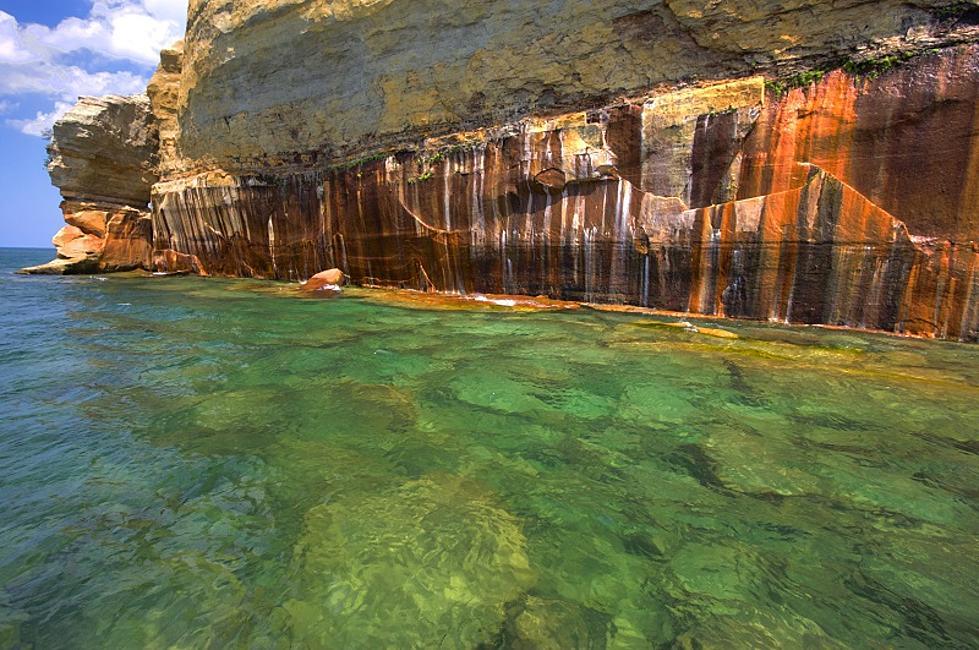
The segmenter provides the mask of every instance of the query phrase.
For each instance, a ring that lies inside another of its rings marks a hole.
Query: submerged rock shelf
[[[36,260],[0,256],[0,281],[6,300],[0,325],[10,336],[0,355],[4,490],[0,638],[35,647],[95,648],[273,646],[279,639],[311,647],[582,648],[715,647],[968,647],[976,635],[979,458],[975,430],[979,392],[979,346],[735,321],[723,322],[736,340],[653,323],[647,317],[585,309],[529,311],[458,300],[452,309],[405,307],[356,286],[333,300],[302,300],[284,283],[212,278],[20,278],[9,271]]]

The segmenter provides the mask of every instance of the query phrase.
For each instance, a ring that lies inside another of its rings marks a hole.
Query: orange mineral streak
[[[902,305],[902,319],[906,333],[923,336],[958,337],[979,325],[979,310],[976,306],[977,267],[979,267],[979,253],[973,245],[966,246],[943,242],[938,249],[923,257],[913,270]]]
[[[689,311],[718,316],[763,316],[778,321],[841,324],[870,329],[892,321],[896,331],[927,336],[958,337],[967,334],[977,321],[976,290],[977,252],[973,247],[944,243],[936,248],[914,244],[904,224],[850,186],[815,166],[802,166],[809,176],[806,184],[780,193],[694,210]],[[906,287],[901,297],[888,298],[900,286]],[[894,299],[900,303],[899,313],[892,313]],[[746,295],[740,302],[737,291],[744,286]],[[754,263],[743,262],[755,254]]]
[[[108,212],[105,243],[99,262],[99,269],[105,271],[120,271],[140,268],[147,269],[152,267],[152,226],[150,217],[145,213],[133,209],[126,208]]]
[[[967,45],[920,57],[874,79],[835,72],[770,104],[686,115],[664,126],[646,114],[660,105],[647,102],[549,118],[532,118],[439,143],[425,140],[416,150],[315,171],[236,176],[215,173],[157,184],[152,229],[158,269],[301,281],[326,268],[340,267],[355,284],[458,294],[545,296],[562,301],[619,304],[677,312],[875,329],[972,340],[979,336],[979,291],[975,242],[979,163],[976,140],[979,46]],[[643,180],[643,168],[660,169],[683,196],[663,196]],[[682,95],[716,97],[716,89],[704,85]]]
[[[728,285],[728,278],[732,260],[732,247],[737,244],[737,204],[732,202],[697,210],[694,225],[692,260],[692,267],[695,271],[691,289],[688,311],[699,313],[709,313],[724,316],[723,291]]]
[[[761,301],[759,312],[767,315],[770,320],[787,321],[798,258],[798,246],[784,244],[788,242],[797,242],[801,236],[798,226],[798,215],[802,198],[800,189],[765,196],[762,211],[762,241],[761,254],[763,258],[760,281],[761,293]]]
[[[796,186],[799,163],[811,163],[842,179],[847,179],[853,135],[857,120],[856,103],[858,91],[851,78],[840,71],[834,71],[817,84],[793,90],[763,113],[755,128],[755,134],[746,145],[748,153],[745,158],[739,188],[738,199],[783,192]]]
[[[979,45],[970,44],[916,57],[914,61],[873,77],[848,74],[838,69],[806,88],[797,89],[766,107],[745,143],[737,199],[783,191],[791,186],[792,169],[797,162],[816,165],[837,177],[907,224],[915,235],[944,238],[959,242],[974,240],[979,229],[979,107],[979,86],[976,82]]]

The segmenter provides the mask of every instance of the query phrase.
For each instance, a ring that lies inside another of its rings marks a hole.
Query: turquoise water
[[[979,633],[979,346],[820,330],[719,323],[740,339],[719,338],[658,324],[654,318],[589,311],[516,313],[504,309],[442,310],[383,303],[356,289],[335,300],[300,299],[285,285],[197,278],[14,277],[12,268],[47,260],[50,251],[0,251],[0,648],[328,648],[974,647]]]

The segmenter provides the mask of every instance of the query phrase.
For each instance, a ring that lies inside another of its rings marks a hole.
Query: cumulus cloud
[[[171,44],[183,34],[186,17],[186,0],[94,0],[89,14],[86,18],[73,17],[67,18],[54,27],[35,24],[19,25],[13,16],[0,11],[0,62],[23,63],[38,60],[49,60],[54,55],[88,50],[105,57],[150,65],[157,63],[160,50]]]
[[[141,92],[145,89],[146,76],[130,72],[88,72],[76,66],[55,64],[48,62],[41,62],[28,66],[19,66],[6,69],[0,64],[0,95],[37,94],[59,99],[72,100],[82,95],[133,94]]]
[[[55,103],[54,109],[48,112],[38,111],[34,118],[16,119],[10,119],[6,120],[7,124],[17,129],[26,134],[42,137],[47,136],[56,121],[71,108],[74,104],[59,101]]]
[[[180,38],[185,28],[187,0],[92,0],[88,17],[69,17],[53,27],[37,24],[21,24],[10,14],[0,11],[0,101],[22,94],[43,95],[53,103],[52,110],[38,112],[36,116],[6,120],[7,124],[30,134],[39,134],[70,107],[77,97],[82,95],[131,94],[142,92],[162,49]],[[100,66],[80,64],[78,60],[101,61]],[[138,71],[119,70],[120,65],[131,67]]]

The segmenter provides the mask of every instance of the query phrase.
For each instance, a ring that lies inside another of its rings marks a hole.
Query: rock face
[[[146,96],[122,97],[111,96],[102,98],[83,97],[73,109],[54,125],[49,154],[48,172],[64,198],[61,207],[67,225],[52,240],[59,257],[51,263],[23,270],[29,273],[81,273],[149,268],[152,258],[152,222],[148,207],[151,187],[158,179],[156,168],[159,143],[157,126],[150,112],[150,103]]]
[[[147,93],[160,147],[147,157],[161,179],[152,186],[152,225],[128,228],[137,241],[151,232],[153,269],[304,281],[322,269],[339,267],[356,283],[442,291],[524,294],[791,322],[834,324],[971,340],[979,336],[979,34],[976,12],[944,2],[689,2],[674,0],[557,1],[543,17],[537,4],[518,0],[459,3],[446,0],[246,0],[234,3],[192,0],[186,43],[165,52]],[[790,92],[767,82],[804,72]],[[68,223],[95,229],[100,219],[77,215]]]
[[[161,63],[149,83],[147,93],[151,106],[151,111],[159,132],[159,154],[157,170],[163,177],[177,170],[177,141],[179,134],[178,104],[183,54],[183,43],[182,41],[161,52]]]
[[[155,159],[159,143],[156,126],[151,119],[149,99],[144,95],[129,97],[110,96],[101,98],[82,97],[72,110],[54,125],[48,168],[53,184],[58,187],[66,200],[98,202],[146,207],[150,189],[158,178],[155,169]]]
[[[191,1],[181,88],[181,148],[190,168],[202,163],[232,170],[263,172],[273,165],[376,152],[378,147],[398,146],[422,136],[502,123],[530,112],[574,110],[606,104],[610,98],[700,79],[719,79],[751,74],[753,70],[838,57],[852,48],[902,34],[924,39],[934,18],[930,10],[948,5],[944,0],[844,0],[837,2],[730,0],[708,3],[681,0],[554,0],[545,7],[529,0],[485,0],[479,3],[450,0],[195,0]]]

